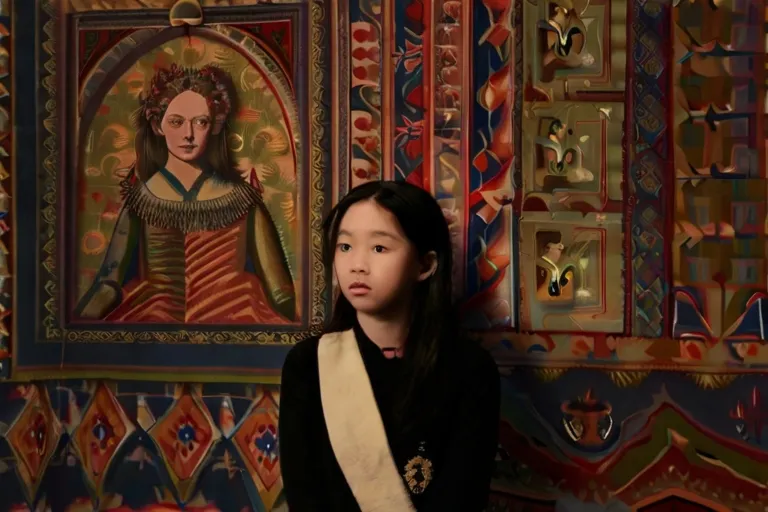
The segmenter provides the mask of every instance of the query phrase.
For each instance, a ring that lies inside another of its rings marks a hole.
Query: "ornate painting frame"
[[[35,23],[34,41],[28,36],[18,41],[18,49],[34,43],[36,62],[17,62],[15,87],[22,93],[14,98],[18,104],[40,105],[33,125],[23,119],[17,126],[37,136],[16,140],[16,169],[39,168],[39,173],[15,173],[15,197],[36,198],[15,202],[16,229],[14,275],[34,278],[35,286],[20,286],[17,279],[14,297],[15,326],[11,377],[15,380],[55,377],[182,379],[192,375],[198,381],[231,379],[276,382],[286,352],[298,341],[319,332],[327,314],[331,296],[330,278],[322,263],[321,226],[323,216],[336,195],[331,169],[341,153],[337,151],[346,106],[333,91],[333,50],[338,47],[339,32],[331,29],[339,10],[334,2],[319,0],[241,7],[203,7],[203,25],[169,27],[169,9],[64,12],[65,4],[49,0],[19,6],[14,15],[15,23]],[[218,40],[244,55],[258,46],[240,25],[279,18],[290,19],[295,43],[291,58],[294,72],[290,85],[297,108],[298,125],[297,212],[302,249],[297,259],[302,270],[298,322],[281,328],[182,324],[178,327],[74,322],[66,313],[70,299],[64,292],[74,284],[72,277],[73,225],[76,186],[74,161],[77,132],[72,123],[83,94],[61,69],[72,70],[66,56],[74,47],[78,30],[97,27],[117,31],[139,27],[146,32],[143,39],[132,32],[124,59],[138,59],[144,52],[175,37],[206,37]],[[35,258],[18,258],[19,254],[36,254]]]

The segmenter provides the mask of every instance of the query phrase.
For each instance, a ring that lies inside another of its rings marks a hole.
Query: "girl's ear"
[[[418,281],[420,282],[424,281],[430,277],[436,272],[438,264],[437,256],[435,251],[430,251],[421,259],[421,263],[420,272],[418,277]]]

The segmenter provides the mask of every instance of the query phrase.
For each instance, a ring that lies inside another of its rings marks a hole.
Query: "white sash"
[[[353,331],[349,330],[342,333],[330,333],[321,337],[318,348],[318,361],[321,401],[326,425],[334,454],[362,512],[416,512],[392,456],[381,417],[375,399],[369,378]]]

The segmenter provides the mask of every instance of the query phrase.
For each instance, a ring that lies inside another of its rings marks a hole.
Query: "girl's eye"
[[[376,245],[375,247],[374,245],[374,252],[378,253],[382,253],[386,251],[386,249],[385,247],[380,245]]]
[[[342,244],[338,244],[337,247],[340,252],[347,252],[351,249],[350,245],[345,243],[340,243]]]
[[[183,123],[183,121],[179,119],[171,119],[170,121],[169,119],[169,124],[174,127],[180,127]]]
[[[196,120],[196,124],[200,127],[204,128],[208,126],[208,120],[204,118],[202,119],[200,119]]]

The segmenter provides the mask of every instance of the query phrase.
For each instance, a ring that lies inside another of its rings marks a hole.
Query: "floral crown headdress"
[[[228,116],[232,108],[232,102],[228,87],[230,80],[228,73],[213,65],[207,65],[199,69],[189,68],[184,68],[174,63],[168,68],[159,69],[152,78],[147,89],[141,93],[140,99],[142,113],[146,120],[152,122],[159,122],[162,118],[170,103],[178,94],[188,90],[195,92],[206,98],[213,117],[214,127],[214,133],[218,133]]]

